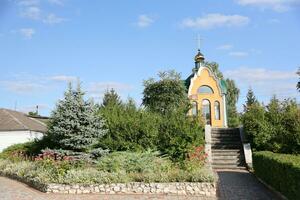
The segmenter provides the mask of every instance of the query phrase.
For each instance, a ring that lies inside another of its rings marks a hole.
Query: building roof
[[[23,113],[7,109],[0,108],[0,131],[31,131],[42,132],[42,133],[46,132],[47,128],[46,124],[39,120],[35,118],[30,117]]]

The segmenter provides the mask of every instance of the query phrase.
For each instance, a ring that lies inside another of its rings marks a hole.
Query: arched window
[[[193,116],[197,116],[198,114],[198,103],[194,101],[192,103],[192,114]]]
[[[201,85],[198,89],[198,93],[201,94],[213,94],[214,93],[211,87],[204,85],[202,87]]]
[[[211,125],[211,110],[210,101],[206,99],[205,98],[202,102],[202,116],[204,117],[205,121],[205,122],[207,125]]]
[[[214,104],[215,119],[218,120],[220,120],[220,105],[219,101],[215,101]]]

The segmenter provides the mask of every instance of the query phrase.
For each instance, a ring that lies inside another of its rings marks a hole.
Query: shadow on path
[[[216,171],[219,179],[218,182],[218,199],[225,200],[260,200],[281,199],[271,191],[264,185],[260,182],[257,179],[254,175],[249,172],[245,170],[239,170],[233,171]]]

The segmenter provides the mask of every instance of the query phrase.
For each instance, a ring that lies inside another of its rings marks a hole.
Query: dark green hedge
[[[255,152],[253,155],[253,165],[255,174],[265,182],[281,193],[289,199],[295,199],[300,200],[300,155],[282,154],[274,153],[266,151],[262,151],[260,152]]]

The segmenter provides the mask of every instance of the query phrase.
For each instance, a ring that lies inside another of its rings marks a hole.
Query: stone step
[[[223,166],[217,165],[212,165],[212,168],[216,170],[246,170],[246,167],[242,166],[230,165],[221,165]]]
[[[217,165],[225,165],[229,164],[232,165],[230,164],[235,165],[239,165],[243,163],[243,160],[241,159],[214,159],[213,157],[212,162],[212,164]]]
[[[243,152],[242,149],[212,149],[212,153],[215,154],[213,153],[218,153],[222,154],[222,153],[226,154],[230,154],[234,153],[235,154],[239,154]]]
[[[239,134],[239,130],[224,130],[226,129],[222,130],[216,129],[212,129],[212,131],[210,132],[215,133],[230,134]]]
[[[213,154],[212,157],[213,160],[236,160],[234,159],[239,160],[243,160],[243,158],[240,154],[232,155],[217,155]]]
[[[212,144],[211,147],[213,149],[239,149],[241,148],[241,144]]]
[[[213,139],[212,142],[212,144],[242,144],[241,141],[237,140],[225,140],[217,139]]]
[[[240,138],[240,136],[238,135],[222,134],[212,134],[211,137],[214,138]]]

